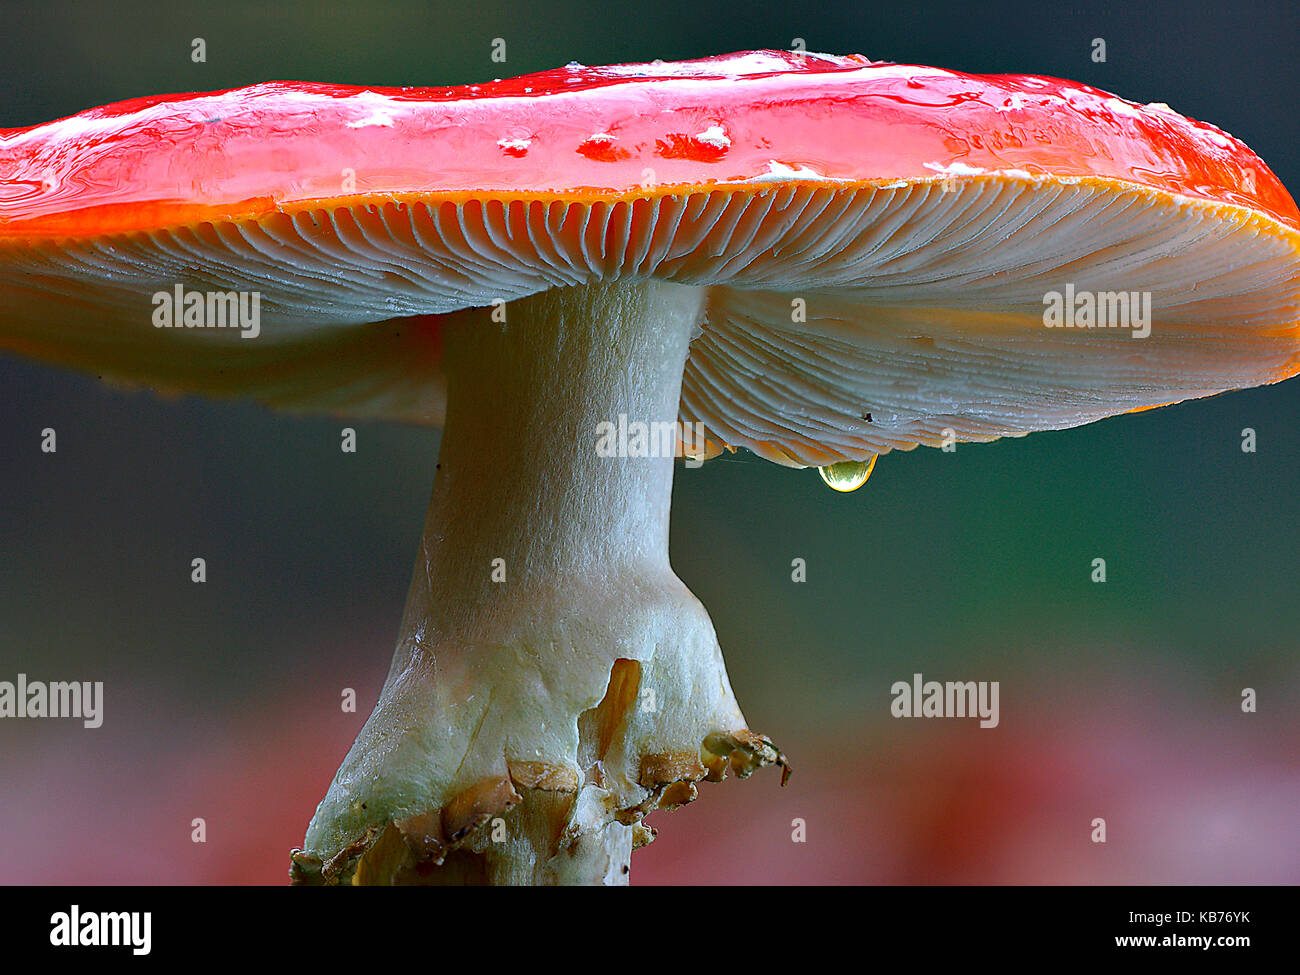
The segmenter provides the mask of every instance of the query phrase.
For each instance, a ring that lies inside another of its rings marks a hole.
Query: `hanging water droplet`
[[[822,479],[831,488],[840,492],[851,492],[861,487],[869,478],[879,455],[873,455],[868,461],[847,461],[817,468]]]

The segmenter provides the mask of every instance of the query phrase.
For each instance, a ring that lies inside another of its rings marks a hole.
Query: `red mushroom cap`
[[[1278,180],[1252,151],[1215,127],[1070,82],[1025,76],[986,77],[827,55],[756,52],[686,62],[562,69],[505,81],[453,88],[376,90],[294,83],[123,102],[29,129],[0,130],[0,347],[166,390],[249,396],[286,408],[441,422],[443,405],[440,341],[444,313],[594,281],[652,277],[708,288],[706,316],[683,375],[682,420],[704,423],[711,442],[744,446],[777,463],[820,465],[955,439],[980,440],[1077,425],[1114,414],[1287,378],[1300,370],[1300,212]],[[208,331],[157,334],[149,323],[149,296],[178,287],[259,294],[263,326],[258,342]],[[1074,290],[1150,297],[1151,331],[1044,329],[1045,295]]]
[[[864,58],[767,51],[718,56],[687,62],[564,68],[478,85],[436,88],[368,88],[278,81],[229,91],[133,99],[32,128],[0,130],[0,237],[9,239],[128,232],[374,201],[561,198],[587,201],[641,198],[720,184],[753,186],[775,177],[856,184],[1002,171],[1122,181],[1208,201],[1238,204],[1300,229],[1296,204],[1262,160],[1241,143],[1212,125],[1187,119],[1162,105],[1142,106],[1078,83],[1031,75],[980,76],[927,67],[871,62]],[[345,173],[354,173],[355,191],[343,192]]]

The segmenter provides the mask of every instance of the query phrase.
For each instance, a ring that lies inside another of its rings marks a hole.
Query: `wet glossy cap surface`
[[[1022,76],[983,77],[849,57],[758,51],[683,63],[564,68],[511,80],[456,88],[381,90],[289,83],[120,103],[33,128],[0,132],[0,347],[158,389],[254,398],[282,408],[441,423],[445,403],[440,344],[446,313],[592,282],[654,278],[707,289],[706,311],[683,374],[681,419],[704,424],[711,443],[744,446],[777,463],[827,465],[925,444],[1018,435],[1286,378],[1300,370],[1300,217],[1286,189],[1250,149],[1215,127],[1066,81]],[[150,300],[174,291],[258,297],[261,323],[256,338],[227,328],[157,328]],[[1087,293],[1096,307],[1141,309],[1140,327],[1045,328],[1044,301]]]
[[[1239,204],[1300,228],[1296,205],[1265,164],[1241,143],[1212,126],[1184,118],[1162,105],[1142,106],[1077,83],[1030,76],[977,76],[927,67],[868,62],[865,58],[781,52],[751,52],[684,62],[595,67],[572,66],[504,81],[449,88],[368,89],[320,84],[277,82],[224,92],[143,98],[111,105],[30,129],[0,130],[0,235],[14,237],[146,230],[214,219],[239,219],[333,202],[479,195],[608,199],[721,184],[752,185],[774,180],[883,181],[1008,170],[1065,177],[1104,177],[1207,200]]]

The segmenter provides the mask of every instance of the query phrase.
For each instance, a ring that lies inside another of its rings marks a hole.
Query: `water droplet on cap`
[[[847,493],[860,488],[870,477],[878,455],[873,455],[868,461],[847,461],[817,468],[821,477],[828,486],[837,491]]]

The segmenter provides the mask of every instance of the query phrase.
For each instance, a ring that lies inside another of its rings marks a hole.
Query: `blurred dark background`
[[[1299,600],[1300,381],[1015,440],[887,455],[859,493],[834,495],[812,471],[788,471],[740,453],[677,474],[672,547],[675,569],[711,610],[746,717],[788,751],[797,773],[783,791],[774,772],[705,789],[696,805],[655,819],[661,839],[634,858],[634,882],[1125,883],[1300,883]],[[338,420],[283,417],[253,406],[112,390],[89,377],[5,357],[0,359],[0,678],[104,680],[105,725],[90,731],[71,721],[0,720],[0,883],[280,883],[316,802],[375,699],[388,664],[432,480],[437,431],[362,423],[355,456],[338,450]],[[460,84],[580,63],[677,59],[805,41],[808,49],[967,70],[1064,76],[1215,123],[1248,143],[1295,193],[1300,182],[1295,96],[1300,89],[1300,17],[1294,4],[924,4],[530,3],[140,4],[6,3],[0,49],[0,128],[31,125],[119,99],[285,79],[376,85]],[[929,678],[1001,681],[1001,725],[891,720],[889,685],[920,671]],[[208,559],[207,585],[188,581],[195,555]],[[58,453],[40,453],[41,428],[58,429]],[[341,688],[357,688],[358,714],[340,712]],[[1240,712],[1242,687],[1258,690],[1259,713]],[[1107,559],[1108,582],[1089,581],[1092,558]],[[1107,819],[1107,844],[1089,841],[1093,818]],[[808,582],[791,582],[792,558],[807,559]],[[207,820],[207,843],[189,841],[194,817]],[[1241,452],[1242,428],[1257,430],[1258,452]],[[207,63],[190,62],[192,38],[205,38]],[[792,819],[806,820],[807,843],[791,842]],[[507,41],[507,63],[490,60],[495,37]],[[1106,63],[1091,60],[1096,37],[1106,39]]]

